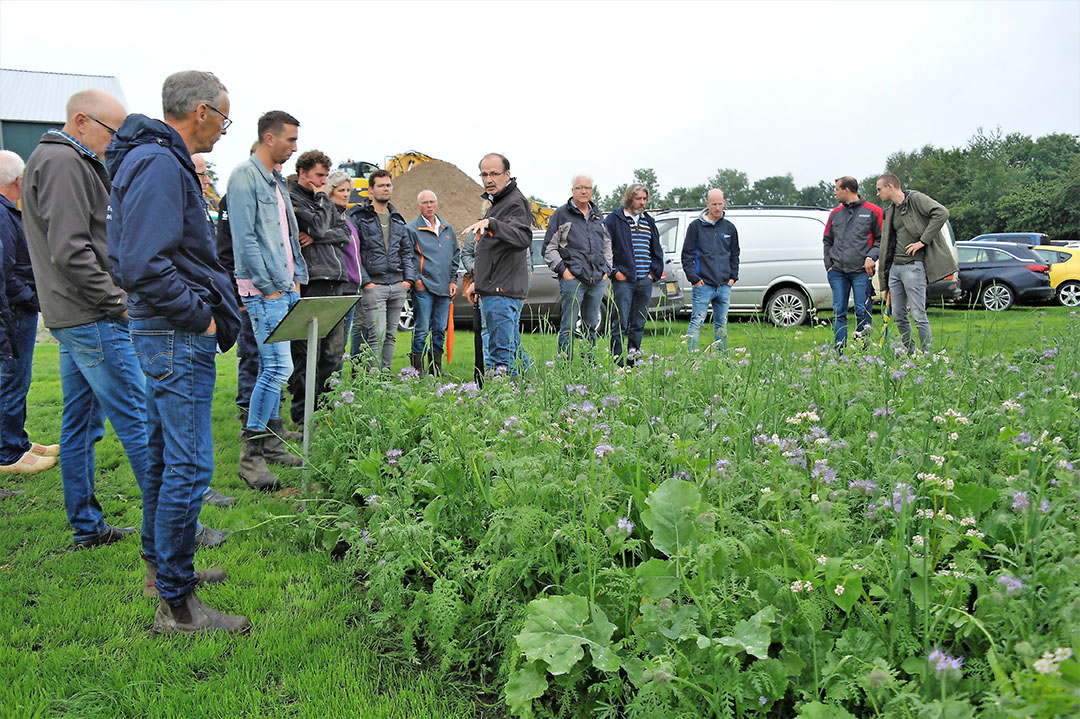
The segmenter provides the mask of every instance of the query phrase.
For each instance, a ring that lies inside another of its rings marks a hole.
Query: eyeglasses
[[[222,132],[226,131],[230,127],[233,122],[229,117],[213,106],[208,103],[204,103],[208,108],[212,110],[223,118],[221,128]]]
[[[117,130],[99,120],[95,117],[86,113],[87,117],[103,127],[112,135],[116,134]]]
[[[587,186],[580,185],[572,187],[573,191],[582,191],[584,190],[591,191],[594,189],[593,186]]]
[[[497,172],[493,172],[489,173],[485,172],[481,172],[479,176],[483,180],[497,177],[506,173],[506,171],[501,171]]]

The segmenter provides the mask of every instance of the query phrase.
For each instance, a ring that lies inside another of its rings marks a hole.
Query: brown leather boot
[[[253,489],[270,491],[280,488],[280,482],[276,475],[271,472],[267,466],[263,454],[263,433],[245,429],[243,433],[243,440],[238,467],[240,477]]]
[[[221,631],[229,633],[248,633],[251,627],[250,622],[246,616],[224,614],[205,605],[193,589],[179,606],[174,607],[159,598],[159,604],[155,614],[152,631],[156,635],[168,633],[188,633]]]
[[[271,420],[268,424],[266,434],[261,438],[262,458],[267,462],[285,466],[300,467],[304,466],[304,459],[290,452],[283,441],[291,436],[296,436],[299,434],[285,429],[282,420],[277,420]],[[298,441],[302,441],[303,437],[301,433]]]
[[[205,584],[212,584],[221,583],[227,580],[228,576],[226,572],[218,567],[205,570],[196,570],[197,581],[195,586],[201,586]],[[156,566],[144,559],[146,570],[143,593],[146,597],[158,596],[158,591],[156,587]]]
[[[422,378],[426,373],[426,368],[425,355],[422,353],[409,353],[410,366],[418,372]]]

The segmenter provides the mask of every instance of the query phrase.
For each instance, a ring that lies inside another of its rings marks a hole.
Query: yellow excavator
[[[354,161],[350,159],[338,164],[338,168],[347,172],[353,179],[353,189],[348,202],[349,206],[363,202],[368,195],[368,178],[372,172],[379,168],[377,164],[364,161]],[[414,150],[387,157],[384,161],[385,168],[393,178],[410,171],[415,165],[425,162],[434,161],[438,159]],[[551,206],[542,205],[533,200],[531,204],[534,226],[539,229],[544,229],[556,208]]]

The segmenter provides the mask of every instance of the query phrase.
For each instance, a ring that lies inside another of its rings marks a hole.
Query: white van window
[[[679,218],[657,220],[656,222],[661,244],[666,255],[674,255],[678,253],[679,249],[677,246]]]

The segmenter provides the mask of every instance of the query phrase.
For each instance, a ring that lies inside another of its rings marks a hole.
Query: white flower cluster
[[[1007,410],[1017,410],[1023,408],[1019,403],[1012,399],[1008,399],[1000,405]]]
[[[800,580],[796,580],[790,587],[792,592],[797,594],[805,591],[807,592],[812,591],[813,588],[811,583],[809,580],[805,582]]]
[[[1071,648],[1059,648],[1052,652],[1045,652],[1040,659],[1034,662],[1034,667],[1037,672],[1048,675],[1052,674],[1056,675],[1060,674],[1059,664],[1072,656],[1073,652]]]
[[[819,422],[821,417],[814,411],[808,411],[806,412],[801,412],[791,417],[786,418],[786,422],[789,424],[796,425],[803,423],[804,421],[813,422]]]
[[[921,472],[916,475],[922,481],[938,485],[950,491],[954,488],[954,481],[950,478],[942,478],[934,473],[923,473]]]

